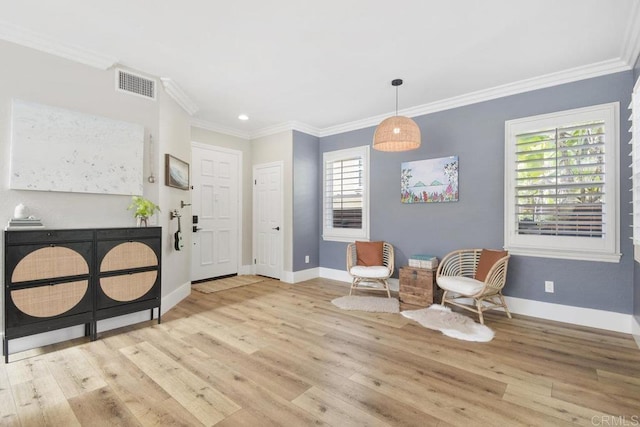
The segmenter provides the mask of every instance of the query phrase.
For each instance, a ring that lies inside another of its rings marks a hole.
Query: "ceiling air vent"
[[[121,69],[116,69],[116,86],[117,90],[149,99],[156,100],[156,81]]]

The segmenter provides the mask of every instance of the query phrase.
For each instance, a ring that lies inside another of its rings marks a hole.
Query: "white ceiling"
[[[170,78],[199,109],[192,117],[203,126],[249,138],[286,125],[320,135],[371,124],[395,109],[395,91],[389,82],[396,77],[406,81],[400,88],[400,108],[406,116],[566,81],[630,69],[640,50],[640,9],[638,0],[398,0],[394,1],[370,0],[245,0],[223,1],[191,0],[55,0],[0,0],[0,38],[54,52],[89,63],[93,60],[108,67],[113,61],[151,75]],[[236,118],[242,112],[251,118],[245,123]]]

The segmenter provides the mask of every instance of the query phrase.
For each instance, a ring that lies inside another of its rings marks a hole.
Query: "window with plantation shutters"
[[[506,153],[505,246],[514,254],[562,258],[610,261],[619,261],[619,234],[617,204],[618,196],[618,104],[616,103],[509,121],[505,123]]]
[[[606,198],[604,183],[605,161],[605,133],[603,120],[566,126],[516,135],[516,203],[517,233],[522,234],[576,236],[602,238],[604,217],[603,205]]]
[[[629,119],[631,126],[629,130],[633,135],[630,142],[631,148],[631,155],[632,183],[633,231],[632,236],[635,249],[633,254],[636,261],[640,262],[640,226],[640,77],[635,84],[632,96],[632,101],[628,107],[631,113]]]
[[[356,239],[368,240],[369,234],[368,219],[369,215],[368,178],[369,146],[352,148],[324,153],[323,160],[324,164],[323,171],[323,236],[324,240],[352,241]]]

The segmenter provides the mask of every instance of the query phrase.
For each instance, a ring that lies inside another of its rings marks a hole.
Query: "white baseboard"
[[[319,267],[293,272],[292,275],[293,280],[292,283],[297,283],[317,278],[319,277]]]
[[[631,334],[632,332],[632,315],[596,309],[577,307],[504,296],[510,311],[519,314],[578,325]]]
[[[31,349],[69,340],[84,336],[85,331],[84,324],[71,327],[14,339],[9,342],[9,354],[17,353]],[[150,320],[150,313],[148,309],[143,311],[97,321],[97,331],[102,332]],[[191,291],[191,284],[188,282],[179,287],[168,295],[162,298],[161,305],[162,314],[165,313],[189,295]],[[154,318],[157,318],[157,309],[154,309]]]
[[[293,284],[294,282],[294,273],[290,271],[284,271],[283,269],[280,279],[281,282]]]
[[[352,277],[347,271],[343,270],[339,270],[320,267],[319,270],[319,277],[344,282],[351,283]],[[399,291],[399,279],[391,278],[387,280],[390,290],[395,291]]]
[[[244,265],[240,266],[238,271],[238,275],[250,275],[255,273],[255,270],[253,265]]]
[[[191,282],[186,282],[173,291],[169,294],[163,297],[161,303],[162,314],[165,313],[191,294]]]
[[[632,334],[632,323],[636,322],[639,332],[640,327],[633,315],[594,309],[571,306],[505,296],[509,309],[512,313],[525,315],[534,317],[613,331]],[[320,267],[320,277],[328,279],[346,282],[351,282],[351,277],[346,271]],[[390,279],[389,283],[391,290],[398,290],[399,283],[397,279]]]

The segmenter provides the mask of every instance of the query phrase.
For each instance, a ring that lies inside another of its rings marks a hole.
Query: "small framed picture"
[[[185,190],[189,190],[189,164],[169,154],[165,154],[165,185]]]

